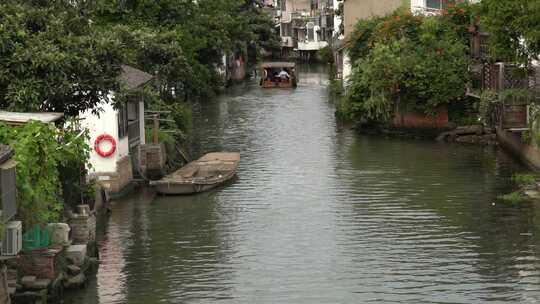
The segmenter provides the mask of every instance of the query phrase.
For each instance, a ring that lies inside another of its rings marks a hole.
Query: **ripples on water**
[[[535,303],[540,301],[538,214],[534,205],[512,206],[494,203],[497,195],[508,190],[508,179],[514,170],[523,170],[499,150],[472,146],[443,145],[430,142],[360,137],[349,131],[340,131],[334,117],[334,108],[327,101],[323,72],[302,71],[300,87],[295,90],[261,90],[252,83],[216,101],[201,105],[196,114],[195,130],[200,152],[225,149],[242,151],[242,159],[238,178],[227,187],[199,195],[184,197],[159,197],[152,201],[147,193],[118,202],[114,206],[100,249],[102,264],[90,288],[72,297],[73,303],[414,303]]]

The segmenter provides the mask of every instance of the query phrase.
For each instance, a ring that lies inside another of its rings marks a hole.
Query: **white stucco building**
[[[90,154],[89,167],[90,176],[95,177],[111,194],[120,193],[133,179],[133,169],[138,170],[138,158],[140,146],[145,144],[144,101],[136,91],[152,79],[151,75],[137,69],[127,66],[122,66],[121,80],[127,88],[133,92],[125,103],[116,108],[113,104],[115,96],[114,92],[109,93],[108,98],[99,105],[99,113],[89,110],[80,115],[82,127],[87,128],[90,134],[90,140],[89,144],[92,149]],[[99,151],[112,154],[104,156],[99,154]]]
[[[277,12],[280,35],[281,39],[282,55],[286,57],[295,54],[303,58],[308,59],[312,57],[316,52],[329,45],[333,35],[334,27],[334,10],[333,6],[334,0],[280,0],[277,6],[278,10]]]

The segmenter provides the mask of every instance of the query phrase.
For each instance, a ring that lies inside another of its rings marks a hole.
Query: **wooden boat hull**
[[[292,88],[296,87],[296,83],[294,81],[284,82],[263,81],[262,81],[261,83],[261,87],[264,88]]]
[[[158,193],[168,195],[181,195],[198,193],[210,190],[219,186],[230,180],[235,176],[240,157],[239,153],[219,152],[221,153],[208,153],[196,161],[192,162],[180,169],[158,181],[151,181],[149,185],[153,186]]]
[[[217,187],[224,184],[226,181],[230,180],[230,178],[222,182],[211,184],[189,184],[169,183],[165,183],[157,185],[154,185],[155,190],[160,194],[169,195],[182,195],[198,193],[207,191]]]

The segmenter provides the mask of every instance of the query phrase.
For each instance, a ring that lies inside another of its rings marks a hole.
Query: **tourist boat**
[[[212,189],[226,182],[235,176],[240,159],[240,153],[234,152],[217,152],[206,154],[197,160],[189,163],[185,166],[159,180],[150,182],[150,185],[154,187],[158,193],[163,194],[174,195],[198,193]]]
[[[260,82],[260,86],[264,88],[292,88],[297,86],[298,77],[296,73],[296,64],[293,62],[265,62],[260,65],[260,73],[261,77]],[[282,71],[286,71],[289,75],[289,78],[282,78],[277,75]]]

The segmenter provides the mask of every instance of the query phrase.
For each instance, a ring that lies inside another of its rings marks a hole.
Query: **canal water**
[[[509,176],[523,169],[499,149],[474,146],[360,136],[337,124],[334,107],[328,100],[326,73],[322,67],[301,67],[299,88],[292,90],[262,90],[254,80],[234,88],[217,100],[202,104],[195,111],[194,129],[198,152],[228,150],[241,152],[242,158],[237,179],[226,187],[195,196],[155,197],[147,190],[113,204],[100,244],[101,266],[85,290],[69,294],[66,303],[411,303],[540,303],[540,213],[537,206],[529,204],[514,206],[495,201],[498,195],[510,189]]]

